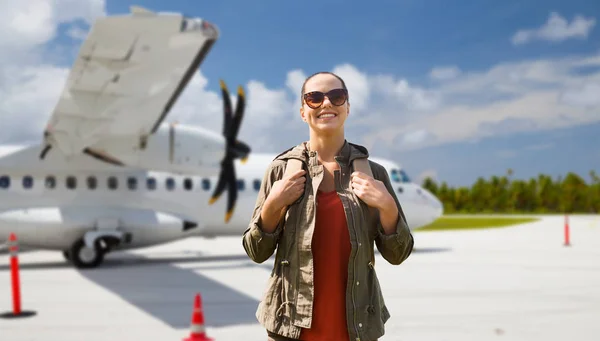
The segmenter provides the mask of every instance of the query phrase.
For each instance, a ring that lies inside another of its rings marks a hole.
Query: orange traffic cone
[[[0,314],[0,318],[14,318],[29,317],[37,314],[35,311],[21,311],[21,293],[19,268],[18,253],[19,247],[17,237],[14,233],[10,233],[8,243],[10,255],[11,283],[12,285],[13,311]]]
[[[194,307],[192,317],[192,321],[190,329],[190,333],[189,337],[183,339],[183,341],[213,341],[214,339],[210,338],[206,335],[204,323],[204,315],[202,310],[201,299],[199,292],[195,297]]]

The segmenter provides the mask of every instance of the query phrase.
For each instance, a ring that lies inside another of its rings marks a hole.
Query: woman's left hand
[[[368,205],[376,208],[380,210],[383,210],[391,205],[395,206],[395,202],[382,181],[377,180],[361,172],[356,171],[351,174],[351,185],[356,195]]]

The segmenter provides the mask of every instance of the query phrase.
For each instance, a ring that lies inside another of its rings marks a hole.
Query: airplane
[[[132,5],[130,15],[110,16],[98,19],[83,43],[58,102],[52,113],[40,143],[0,146],[0,240],[8,240],[10,232],[16,234],[21,247],[62,251],[65,259],[77,268],[94,268],[99,266],[109,252],[152,246],[194,236],[211,237],[241,235],[248,225],[265,170],[276,154],[250,153],[250,146],[236,139],[246,103],[243,88],[238,88],[238,99],[234,112],[226,85],[221,82],[224,105],[223,135],[200,127],[163,122],[171,108],[219,36],[217,26],[205,20],[176,13],[158,13]],[[424,188],[412,182],[399,165],[390,160],[371,157],[386,168],[411,229],[415,230],[432,222],[444,214],[440,201]],[[217,200],[225,190],[228,195],[227,200]]]

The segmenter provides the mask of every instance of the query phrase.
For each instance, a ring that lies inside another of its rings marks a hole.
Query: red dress
[[[317,209],[315,227],[312,242],[312,249],[314,269],[314,297],[311,329],[301,329],[300,340],[313,341],[330,341],[349,340],[346,317],[346,291],[349,257],[351,250],[350,239],[343,205],[336,191],[325,192],[317,191]]]

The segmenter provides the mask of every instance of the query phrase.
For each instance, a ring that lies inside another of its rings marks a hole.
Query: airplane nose
[[[441,217],[443,214],[444,210],[442,202],[436,197],[432,195],[431,194],[432,198],[433,206],[435,210],[435,214],[437,218]]]
[[[426,194],[429,200],[428,201],[433,209],[433,214],[435,218],[436,219],[442,216],[444,211],[443,207],[443,203],[434,195],[429,191],[425,189],[423,189],[423,190]]]

